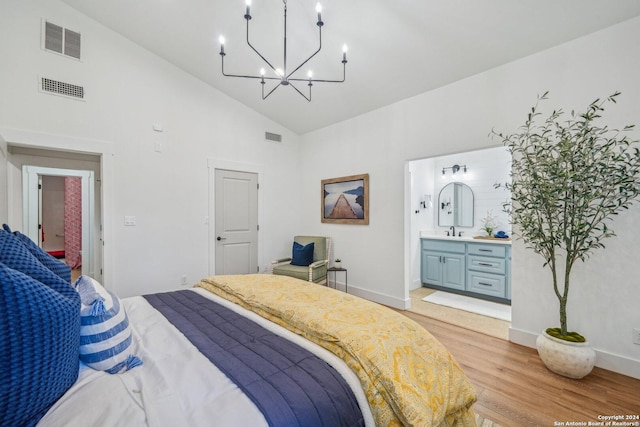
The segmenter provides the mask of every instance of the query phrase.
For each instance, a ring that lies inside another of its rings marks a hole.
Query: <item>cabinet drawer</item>
[[[473,255],[493,256],[498,257],[504,258],[506,253],[506,249],[504,245],[498,244],[480,244],[470,243],[468,246],[468,254]]]
[[[460,242],[441,240],[422,239],[421,241],[423,250],[438,251],[457,253],[461,253],[464,254],[466,250],[465,242]]]
[[[501,274],[505,274],[506,270],[506,263],[504,258],[494,258],[482,256],[474,255],[468,255],[468,268],[471,270],[481,271],[490,273]]]
[[[492,296],[500,298],[505,298],[505,278],[504,276],[488,274],[479,272],[469,271],[468,273],[467,288],[468,291]]]

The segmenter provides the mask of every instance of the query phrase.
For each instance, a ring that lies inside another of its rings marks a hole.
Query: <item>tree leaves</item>
[[[603,100],[595,99],[582,114],[571,111],[571,118],[564,120],[562,109],[555,110],[543,120],[537,107],[546,99],[549,92],[545,92],[527,114],[527,120],[517,133],[506,135],[492,130],[491,135],[500,138],[512,155],[511,181],[495,185],[508,189],[512,196],[512,204],[504,209],[519,228],[518,233],[528,247],[541,255],[552,271],[555,291],[561,303],[561,329],[566,332],[566,301],[568,296],[570,271],[576,260],[586,261],[594,249],[604,248],[603,240],[616,234],[607,224],[623,209],[627,209],[640,195],[640,152],[637,140],[630,139],[627,134],[635,129],[635,125],[627,125],[621,131],[600,123],[607,102],[615,103],[621,92],[616,92]],[[561,290],[556,275],[558,253],[563,253],[565,277]]]

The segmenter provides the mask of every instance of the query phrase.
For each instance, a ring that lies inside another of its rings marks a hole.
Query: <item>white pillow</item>
[[[107,372],[113,374],[123,372],[143,363],[139,358],[130,354],[132,339],[131,330],[125,310],[121,305],[118,297],[104,288],[100,283],[88,276],[83,275],[78,278],[74,285],[81,298],[80,360],[93,369]]]

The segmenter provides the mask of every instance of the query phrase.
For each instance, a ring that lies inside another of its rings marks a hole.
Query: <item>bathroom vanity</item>
[[[511,297],[510,275],[511,255],[511,241],[506,239],[476,239],[467,237],[433,236],[421,236],[421,281],[424,286],[504,303],[510,303]]]

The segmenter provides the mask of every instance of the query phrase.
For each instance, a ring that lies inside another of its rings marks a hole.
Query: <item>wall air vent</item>
[[[281,143],[279,142],[282,142],[282,135],[274,133],[269,132],[265,132],[265,139],[269,141]]]
[[[43,19],[42,42],[42,48],[48,51],[57,53],[62,55],[80,60],[81,58],[81,33],[67,29],[47,21]]]
[[[45,77],[41,77],[40,80],[39,88],[41,92],[58,95],[74,99],[81,100],[85,100],[85,91],[83,86],[63,82]]]

